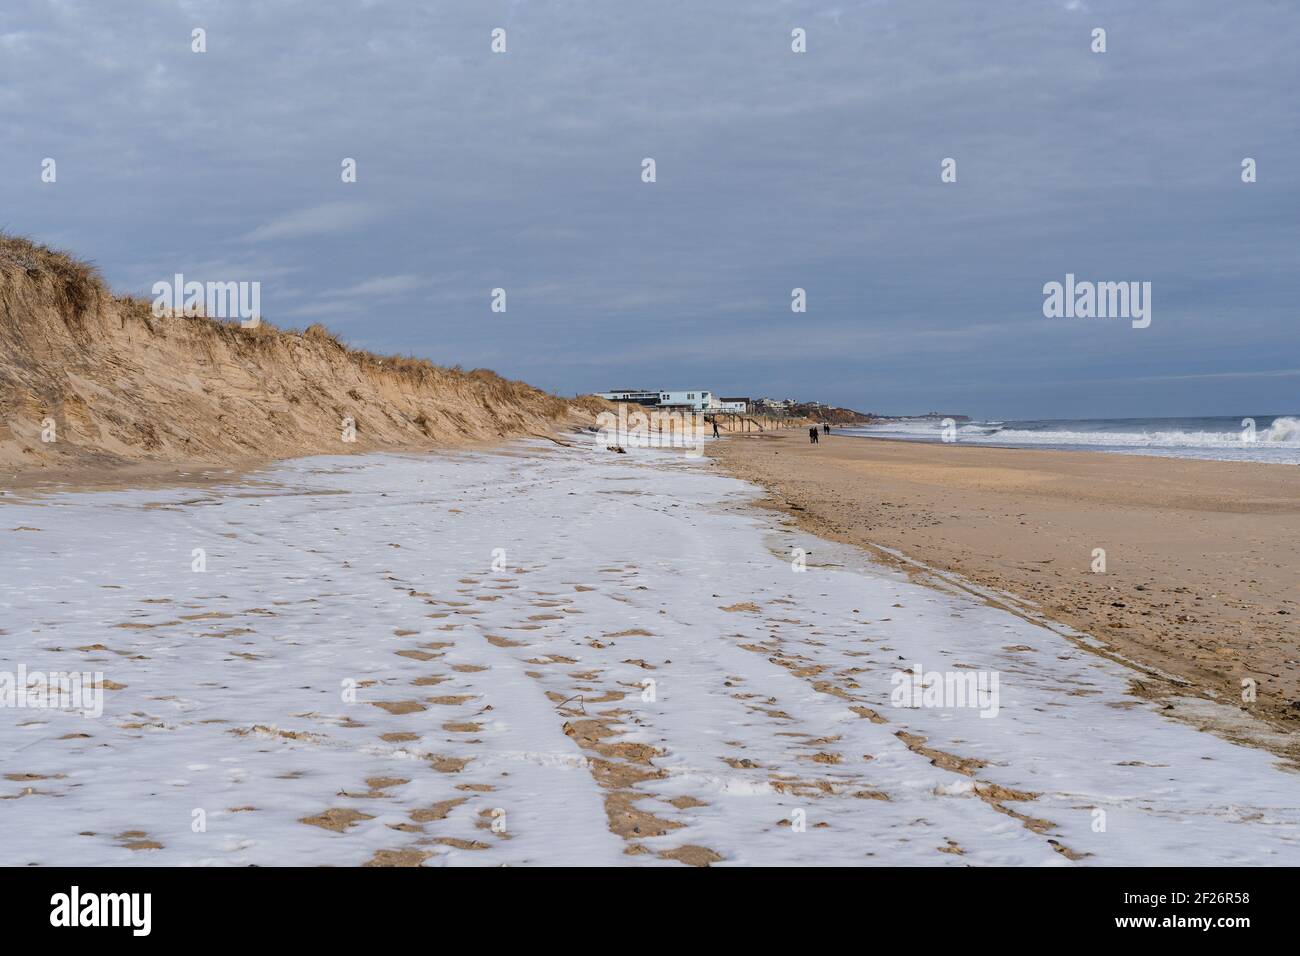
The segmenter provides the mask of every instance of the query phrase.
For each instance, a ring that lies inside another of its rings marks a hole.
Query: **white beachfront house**
[[[610,401],[640,404],[650,406],[655,406],[659,404],[660,390],[628,389],[595,393],[596,396]]]
[[[722,410],[712,391],[699,389],[667,390],[654,390],[626,389],[595,393],[599,397],[611,401],[633,403],[668,408],[687,408],[697,411]]]
[[[713,394],[706,390],[665,390],[659,392],[659,407],[689,408],[698,411],[711,409],[714,404]]]

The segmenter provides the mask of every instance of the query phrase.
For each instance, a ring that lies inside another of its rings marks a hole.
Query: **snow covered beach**
[[[280,464],[232,487],[67,494],[1,505],[0,670],[102,674],[102,716],[48,708],[0,706],[0,864],[653,864],[1300,864],[1300,781],[1273,756],[1175,723],[1127,691],[1131,673],[1047,629],[975,600],[910,583],[851,549],[811,538],[747,503],[757,490],[680,454],[521,442],[502,452],[310,458]],[[925,672],[996,676],[996,715],[992,706],[899,706],[899,679],[918,665]]]

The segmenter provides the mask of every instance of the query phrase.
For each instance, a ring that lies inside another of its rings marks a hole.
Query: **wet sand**
[[[764,486],[779,506],[811,532],[875,550],[890,548],[927,566],[1011,595],[1012,602],[1100,639],[1113,653],[1176,678],[1141,682],[1151,694],[1191,692],[1234,705],[1290,734],[1300,729],[1300,467],[1122,455],[926,444],[831,435],[815,446],[796,434],[732,437],[708,449],[731,473]],[[1255,681],[1256,701],[1243,700],[1243,680]],[[1105,550],[1105,573],[1092,571],[1097,548]]]

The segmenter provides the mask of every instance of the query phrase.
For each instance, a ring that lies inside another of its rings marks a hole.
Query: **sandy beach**
[[[732,474],[761,484],[772,494],[771,504],[787,511],[810,531],[881,553],[889,548],[927,566],[1012,596],[1010,602],[1094,636],[1117,654],[1176,679],[1140,681],[1143,693],[1194,692],[1233,705],[1290,733],[1300,727],[1300,609],[1295,588],[1300,559],[1300,469],[1286,466],[1040,450],[990,448],[857,438],[833,434],[815,446],[803,435],[739,437],[710,445],[710,451]],[[1270,748],[1295,755],[1295,746],[1284,738],[1270,740]],[[1243,680],[1255,681],[1257,700],[1243,702]],[[1092,571],[1097,548],[1105,550],[1105,573]]]
[[[82,673],[95,693],[63,705],[0,708],[1,794],[9,823],[0,864],[159,865],[1001,865],[1294,864],[1300,857],[1294,773],[1273,754],[1201,732],[1132,688],[1134,671],[973,594],[924,586],[853,547],[813,536],[779,513],[753,506],[762,489],[723,475],[708,459],[637,447],[614,454],[582,435],[563,445],[532,439],[494,450],[291,459],[229,484],[16,497],[1,507],[6,576],[39,585],[9,591],[0,603],[0,635],[24,673]],[[915,670],[969,683],[978,693],[932,703],[906,680]],[[760,446],[803,460],[791,442]]]

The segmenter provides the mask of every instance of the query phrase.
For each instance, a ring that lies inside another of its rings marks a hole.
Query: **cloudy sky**
[[[958,412],[1000,418],[1294,413],[1300,410],[1300,60],[1300,7],[1291,1],[901,0],[858,2],[555,0],[5,0],[0,10],[0,226],[93,260],[116,290],[147,295],[153,283],[182,271],[188,279],[261,281],[263,315],[281,327],[322,322],[357,346],[501,372],[565,394],[615,387],[706,387],[722,393],[814,398],[880,412]],[[1085,280],[1152,282],[1152,323],[1043,317],[1043,285],[1070,272]],[[507,289],[507,313],[489,311],[492,288]],[[1242,158],[1257,160],[1258,183],[1241,182]],[[808,312],[791,312],[792,288],[807,289]],[[357,159],[358,182],[341,182],[343,158]],[[957,160],[957,183],[940,182],[945,157]],[[191,52],[192,29],[206,29],[207,53]],[[807,53],[791,52],[792,29],[806,30]],[[57,160],[57,182],[40,181],[45,157]],[[1107,30],[1105,54],[1090,51],[1095,27]],[[657,182],[641,182],[643,158],[656,160]],[[489,49],[496,28],[506,29],[506,54]]]

